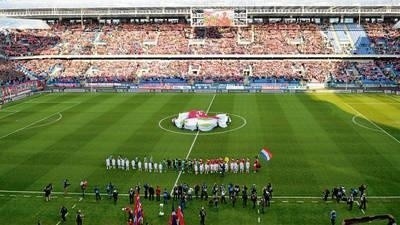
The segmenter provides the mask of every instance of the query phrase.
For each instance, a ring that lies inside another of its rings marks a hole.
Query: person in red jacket
[[[132,219],[129,219],[128,223],[127,221],[127,225],[134,225],[134,223]]]
[[[156,189],[156,200],[159,201],[160,201],[161,190],[159,186],[157,186]]]
[[[258,172],[259,168],[261,167],[258,157],[256,157],[254,162],[253,167],[255,173]]]

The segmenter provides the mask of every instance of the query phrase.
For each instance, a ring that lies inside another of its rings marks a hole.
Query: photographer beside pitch
[[[78,210],[76,216],[76,223],[77,225],[81,225],[83,224],[83,220],[84,216],[81,212],[81,210]]]

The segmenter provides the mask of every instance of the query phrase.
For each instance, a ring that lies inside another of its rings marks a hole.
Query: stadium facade
[[[58,0],[54,1],[46,0],[41,1],[19,0],[2,0],[0,3],[0,16],[14,17],[51,19],[74,18],[157,18],[184,18],[190,20],[194,10],[201,9],[232,9],[243,10],[250,21],[257,18],[289,17],[308,18],[317,18],[336,17],[341,20],[348,18],[366,18],[395,19],[400,16],[400,2],[395,0],[351,0],[347,1],[337,0],[322,1],[304,0],[300,1],[292,0],[273,0],[269,1],[259,0],[225,0],[217,1],[207,0],[203,1],[197,0],[150,0],[152,1],[140,0],[133,1],[125,0],[116,0],[112,1],[104,0],[92,0],[80,1]]]

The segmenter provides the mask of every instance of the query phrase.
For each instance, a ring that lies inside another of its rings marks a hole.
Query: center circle
[[[202,132],[194,131],[188,131],[182,132],[184,131],[179,131],[179,128],[178,128],[172,124],[172,119],[177,116],[177,114],[171,115],[164,118],[160,120],[158,124],[161,129],[165,131],[177,134],[188,135],[215,135],[227,133],[232,132],[238,130],[242,128],[247,125],[247,120],[243,117],[239,115],[229,113],[229,116],[231,116],[232,120],[231,126],[228,127],[223,130],[219,131]],[[235,121],[240,121],[242,122],[240,126],[234,128],[230,128]],[[171,128],[165,126],[166,120],[170,125],[171,123]],[[211,112],[209,113],[213,113],[217,114],[216,112]],[[234,120],[234,118],[236,118],[239,120]],[[218,130],[223,128],[216,128]]]

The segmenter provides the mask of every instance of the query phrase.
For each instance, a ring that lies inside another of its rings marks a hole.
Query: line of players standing
[[[218,173],[223,174],[227,172],[236,173],[250,173],[251,168],[251,164],[249,159],[230,159],[226,157],[223,160],[222,158],[202,160],[203,159],[165,159],[159,162],[153,162],[152,156],[147,159],[147,157],[143,157],[143,161],[137,157],[131,160],[127,159],[129,158],[119,156],[115,158],[113,156],[109,156],[105,161],[107,170],[114,169],[129,170],[131,169],[140,171],[151,172],[158,172],[160,173],[165,172],[168,170],[172,170],[191,173],[198,174],[209,174]],[[254,162],[253,171],[256,172],[260,168],[258,159]]]

